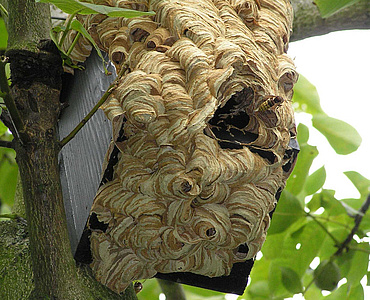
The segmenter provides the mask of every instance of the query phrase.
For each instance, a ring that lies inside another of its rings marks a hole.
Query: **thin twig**
[[[7,148],[15,149],[14,148],[12,141],[6,141],[0,140],[0,147]]]
[[[177,283],[165,280],[159,279],[157,279],[158,282],[163,292],[166,296],[166,299],[169,300],[186,300],[186,298],[182,285]]]
[[[27,223],[26,219],[23,218],[16,214],[12,213],[10,214],[0,214],[0,218],[5,218],[19,221],[20,222],[25,225],[27,225]]]
[[[127,66],[122,66],[122,68],[116,78],[106,91],[98,102],[92,109],[80,122],[65,138],[64,137],[60,143],[61,147],[65,146],[82,128],[91,118],[96,112],[99,108],[107,99],[116,87],[120,78],[127,69]]]
[[[0,119],[9,130],[13,133],[14,132],[16,132],[15,128],[12,122],[11,118],[9,114],[8,109],[3,109],[0,116]]]
[[[321,220],[332,223],[333,224],[335,224],[341,226],[346,229],[348,229],[351,227],[346,224],[344,224],[341,222],[333,220],[329,217],[328,216],[324,217],[317,215],[319,216],[315,216],[315,218],[317,218],[318,220],[322,219]]]
[[[0,17],[2,13],[3,14],[7,17],[8,17],[8,13],[4,6],[1,4],[0,5]]]
[[[67,52],[66,55],[69,56],[77,43],[81,35],[81,34],[79,31],[76,36],[75,35],[74,39]]]
[[[338,249],[335,253],[331,255],[330,260],[332,260],[337,256],[341,255],[344,249],[350,249],[356,251],[361,251],[366,253],[370,253],[368,250],[353,246],[349,245],[348,245],[352,240],[354,235],[358,229],[360,224],[370,205],[370,193],[367,198],[356,215],[355,218],[355,224],[349,235],[347,237],[342,243],[339,243],[323,225],[312,215],[308,213],[306,214],[309,216],[319,224],[333,240],[338,248]],[[302,295],[304,295],[313,283],[315,279],[315,277],[313,277],[313,278],[306,287],[303,292]]]
[[[16,219],[18,218],[18,215],[11,213],[13,214],[0,214],[0,218]]]
[[[361,248],[359,247],[354,246],[350,245],[349,245],[346,247],[350,250],[358,251],[370,254],[370,250]]]
[[[334,242],[336,246],[339,246],[340,244],[338,240],[332,235],[322,223],[317,220],[315,216],[307,212],[306,211],[307,216],[311,217],[313,220],[314,221],[325,231]]]
[[[353,237],[357,231],[363,218],[367,211],[370,205],[370,193],[367,198],[363,204],[362,205],[359,211],[356,215],[355,218],[355,224],[351,231],[347,237],[340,245],[335,255],[339,256],[344,250],[344,249],[348,248],[348,244],[352,241]]]
[[[75,13],[68,16],[66,25],[62,35],[59,41],[59,45],[61,48],[66,37],[68,32],[70,29],[70,25],[72,21],[76,14],[77,13]]]
[[[28,137],[25,133],[25,130],[24,125],[18,110],[12,97],[11,96],[7,78],[6,76],[5,67],[6,63],[2,61],[0,61],[0,88],[3,94],[2,97],[4,100],[6,106],[10,115],[15,128],[19,136],[21,141],[28,141]]]
[[[63,17],[52,16],[51,19],[56,20],[61,20],[65,21],[66,19],[67,18]]]

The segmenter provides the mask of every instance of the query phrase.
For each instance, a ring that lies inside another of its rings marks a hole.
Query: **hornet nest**
[[[107,102],[102,107],[113,126],[113,139],[106,155],[101,184],[94,201],[88,225],[91,233],[92,268],[98,280],[116,292],[122,292],[132,280],[154,277],[157,273],[188,272],[213,277],[228,275],[234,263],[253,259],[262,246],[277,200],[294,165],[296,157],[296,132],[291,102],[293,85],[298,78],[292,61],[286,54],[292,23],[293,13],[289,0],[130,0],[94,0],[93,3],[147,11],[152,9],[157,15],[134,18],[110,17],[102,15],[78,16],[100,48],[108,53],[118,72],[127,67]],[[71,58],[81,62],[90,54],[91,46],[82,38]]]

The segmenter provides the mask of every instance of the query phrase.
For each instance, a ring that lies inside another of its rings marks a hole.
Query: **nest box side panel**
[[[60,155],[61,179],[69,232],[73,254],[74,253],[86,223],[96,191],[99,185],[101,174],[101,168],[105,153],[111,138],[111,126],[105,117],[102,111],[98,111],[92,118],[72,140],[67,144],[63,148]],[[94,51],[86,62],[86,69],[83,71],[75,70],[75,75],[70,77],[63,88],[63,97],[62,101],[68,106],[63,110],[59,124],[59,133],[60,139],[66,137],[94,106],[98,101],[114,79],[114,75],[106,76],[102,68],[102,64],[100,59]],[[113,67],[110,67],[110,71],[115,72]]]

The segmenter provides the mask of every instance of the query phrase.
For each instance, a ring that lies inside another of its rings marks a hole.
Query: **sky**
[[[331,33],[326,35],[307,39],[301,41],[290,43],[288,54],[294,59],[298,72],[307,78],[317,88],[323,110],[330,116],[344,121],[356,128],[362,138],[362,144],[356,152],[345,156],[336,154],[325,138],[316,130],[310,130],[310,144],[318,147],[319,157],[314,161],[313,170],[325,165],[327,173],[327,179],[324,187],[336,190],[336,198],[357,198],[359,194],[352,184],[342,172],[355,170],[370,180],[370,134],[369,130],[370,116],[370,58],[369,54],[370,46],[370,30],[352,30]],[[296,114],[296,121],[311,126],[311,119],[309,115]]]

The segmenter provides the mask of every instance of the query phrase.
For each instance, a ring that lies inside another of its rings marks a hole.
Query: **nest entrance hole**
[[[248,107],[253,103],[254,97],[254,93],[253,88],[247,87],[233,95],[223,106],[218,108],[211,119],[208,122],[208,126],[205,130],[205,134],[217,140],[217,141],[222,149],[239,149],[243,148],[243,145],[249,144],[257,139],[258,135],[254,133],[245,130],[250,121],[250,117],[246,112]]]

